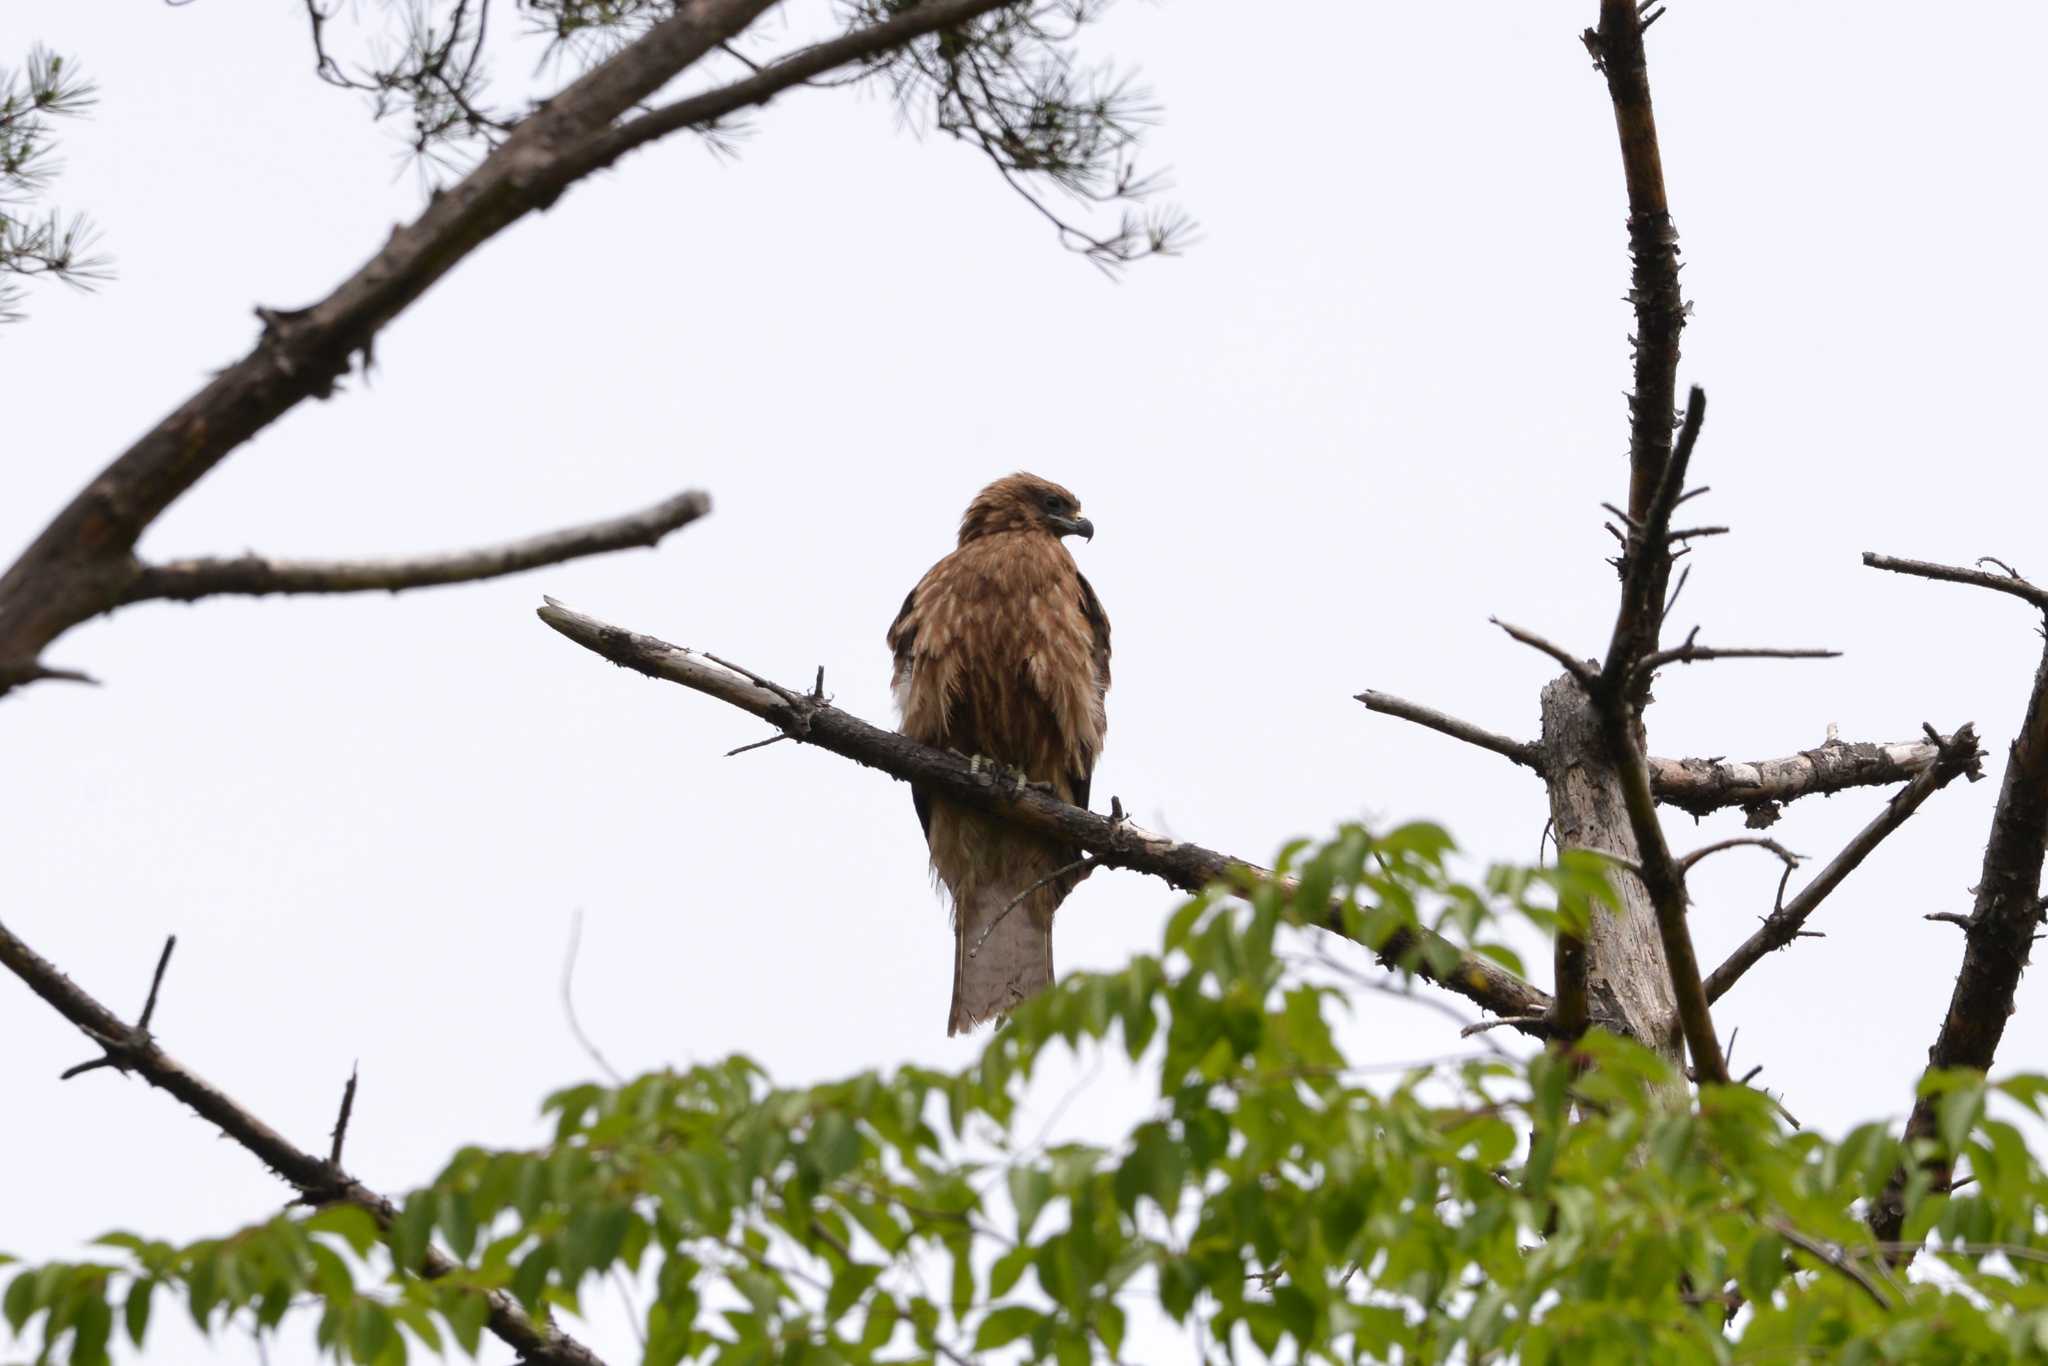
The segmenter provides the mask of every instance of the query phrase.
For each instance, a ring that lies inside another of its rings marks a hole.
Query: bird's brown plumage
[[[1093,534],[1073,495],[1056,484],[1021,472],[994,482],[974,498],[962,520],[957,548],[931,568],[907,597],[887,636],[895,660],[894,689],[904,735],[1019,770],[1069,802],[1087,805],[1092,772],[1106,733],[1104,697],[1110,682],[1110,628],[1105,612],[1060,537]],[[1053,973],[1050,938],[1052,916],[1081,874],[1057,875],[1079,852],[919,792],[914,794],[934,872],[953,898],[956,956],[949,1033],[957,1033],[1007,1011],[1051,983]]]

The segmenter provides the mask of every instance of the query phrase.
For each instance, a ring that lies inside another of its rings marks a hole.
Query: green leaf
[[[884,1347],[894,1333],[900,1318],[900,1312],[893,1297],[884,1293],[869,1297],[866,1318],[859,1343],[864,1349],[872,1353]]]
[[[379,1242],[381,1234],[376,1222],[367,1211],[353,1204],[337,1203],[325,1206],[306,1218],[300,1226],[312,1233],[331,1233],[339,1236],[358,1257],[364,1257]]]
[[[440,1194],[437,1204],[438,1224],[449,1249],[457,1260],[466,1263],[473,1252],[478,1231],[478,1225],[471,1199],[466,1191],[445,1188]]]
[[[1031,1265],[1035,1249],[1027,1243],[1020,1241],[996,1260],[991,1269],[987,1293],[993,1299],[1007,1294],[1020,1280],[1023,1272]]]
[[[488,1322],[489,1306],[481,1292],[459,1291],[441,1301],[442,1314],[463,1351],[474,1358],[478,1353],[484,1328]]]
[[[1787,1273],[1784,1240],[1777,1233],[1768,1231],[1759,1235],[1751,1244],[1745,1260],[1741,1288],[1746,1297],[1755,1304],[1767,1301]]]
[[[1045,1318],[1041,1311],[1027,1306],[1010,1305],[995,1308],[984,1317],[976,1333],[974,1347],[976,1351],[987,1351],[1001,1347],[1030,1333]]]
[[[4,1297],[0,1299],[0,1311],[13,1331],[19,1334],[36,1307],[35,1293],[37,1274],[34,1269],[24,1269],[13,1278]]]
[[[124,1307],[124,1323],[131,1343],[138,1348],[143,1347],[148,1323],[150,1318],[153,1296],[158,1284],[155,1278],[138,1278],[130,1288]]]
[[[1007,1175],[1009,1191],[1016,1214],[1016,1239],[1020,1244],[1027,1239],[1040,1214],[1053,1193],[1051,1177],[1045,1170],[1034,1166],[1018,1165],[1011,1168]]]
[[[835,1323],[861,1300],[872,1286],[884,1268],[878,1265],[855,1263],[840,1269],[833,1278],[826,1302],[825,1319],[827,1323]]]
[[[1938,1129],[1945,1149],[1951,1153],[1960,1151],[1971,1132],[1984,1115],[1985,1089],[1979,1078],[1975,1083],[1963,1085],[1942,1095],[1938,1103]]]

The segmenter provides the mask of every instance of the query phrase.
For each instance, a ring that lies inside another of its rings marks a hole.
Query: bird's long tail
[[[1047,885],[1032,889],[1033,880],[1023,880],[1015,889],[998,883],[975,886],[955,906],[956,959],[948,1032],[956,1035],[1009,1011],[1052,984],[1054,974],[1050,921],[1062,893]]]

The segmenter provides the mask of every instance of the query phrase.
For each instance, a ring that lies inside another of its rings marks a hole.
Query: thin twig
[[[1754,836],[1736,836],[1711,843],[1691,852],[1679,860],[1680,872],[1686,872],[1703,859],[1715,853],[1738,847],[1758,847],[1766,849],[1782,859],[1789,870],[1796,867],[1805,857],[1794,853],[1774,839]]]
[[[341,1166],[345,1141],[358,1088],[359,1064],[352,1064],[351,1074],[344,1088],[335,1125],[329,1133],[332,1139],[328,1162],[337,1169]]]
[[[1495,1028],[1513,1027],[1540,1037],[1547,1037],[1551,1029],[1551,1016],[1542,1015],[1502,1017],[1474,1022],[1460,1030],[1460,1038],[1472,1037]]]
[[[1543,637],[1496,618],[1489,618],[1490,622],[1519,642],[1538,650],[1554,659],[1584,688],[1590,691],[1598,685],[1599,679],[1598,673],[1589,663]]]
[[[1730,648],[1697,646],[1688,643],[1678,647],[1657,651],[1643,657],[1631,672],[1638,676],[1645,675],[1673,663],[1688,663],[1735,659],[1825,659],[1842,657],[1840,651],[1826,649],[1753,647]]]
[[[149,1029],[169,962],[177,941],[175,934],[168,936],[155,967],[145,1004],[132,1031],[84,1031],[104,1049],[102,1056],[67,1068],[60,1075],[60,1080],[69,1080],[101,1068],[112,1067],[126,1074],[129,1068],[128,1057],[140,1044],[150,1039]]]
[[[974,958],[1000,923],[1018,906],[1033,893],[1064,876],[1093,868],[1096,861],[1085,855],[1056,869],[1035,881],[1011,899],[984,929],[980,936],[967,952],[968,958]]]
[[[1533,742],[1515,740],[1453,717],[1418,703],[1378,691],[1368,690],[1354,696],[1370,710],[1406,720],[1500,755],[1521,766],[1542,773],[1540,746]]]
[[[1781,1238],[1814,1258],[1824,1266],[1850,1280],[1882,1309],[1888,1311],[1892,1308],[1892,1301],[1876,1281],[1839,1247],[1824,1243],[1803,1233],[1783,1219],[1770,1219],[1769,1225]]]
[[[624,1077],[608,1060],[582,1027],[573,999],[574,974],[579,954],[583,911],[579,908],[572,912],[570,932],[560,979],[559,992],[565,1017],[573,1036],[584,1052],[614,1085],[623,1085]]]
[[[154,970],[151,983],[144,1007],[138,1019],[136,1027],[139,1031],[147,1032],[152,1021],[169,962],[177,942],[177,936],[173,933],[167,937]]]

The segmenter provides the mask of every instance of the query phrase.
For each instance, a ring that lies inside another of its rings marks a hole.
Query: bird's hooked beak
[[[1079,535],[1085,540],[1092,541],[1094,530],[1093,521],[1081,516],[1057,517],[1050,519],[1053,526],[1059,536]]]

